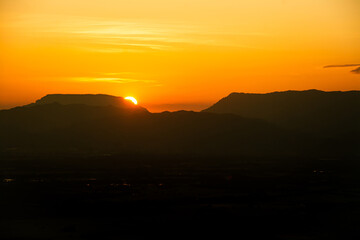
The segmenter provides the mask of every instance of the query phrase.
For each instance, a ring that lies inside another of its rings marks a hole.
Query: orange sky
[[[134,96],[140,104],[152,111],[187,109],[200,110],[232,92],[265,92],[287,90],[319,89],[324,90],[360,90],[360,74],[351,73],[356,67],[322,68],[326,65],[360,64],[360,1],[354,0],[167,0],[0,0],[0,108],[7,108],[32,102],[48,93],[101,93],[119,96]]]

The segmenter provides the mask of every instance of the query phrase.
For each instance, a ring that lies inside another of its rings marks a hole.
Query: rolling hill
[[[345,109],[338,104],[335,109],[322,107],[322,118],[340,115],[332,124],[337,122],[343,124],[347,121],[346,130],[326,131],[322,133],[316,129],[306,128],[306,126],[317,126],[320,122],[314,106],[307,95],[307,103],[302,100],[302,94],[289,97],[293,100],[281,103],[284,96],[275,94],[260,96],[260,101],[257,97],[250,94],[246,110],[235,111],[239,103],[244,104],[240,99],[247,98],[247,94],[232,94],[204,112],[194,112],[184,111],[174,112],[152,113],[141,107],[119,98],[102,95],[48,95],[35,103],[26,106],[0,111],[0,154],[88,154],[92,155],[105,154],[190,154],[232,156],[250,155],[255,156],[279,156],[318,155],[322,156],[343,155],[359,155],[358,141],[356,131],[350,131],[355,123],[353,117],[357,117],[357,111],[351,108],[357,103],[352,102],[352,106]],[[313,106],[310,110],[304,112],[305,107],[293,108],[295,104]],[[322,106],[330,106],[329,101],[335,102],[331,97],[326,100],[321,100]],[[275,95],[273,102],[267,101],[266,97]],[[219,113],[224,105],[233,106]],[[226,112],[234,109],[235,114]],[[315,117],[312,123],[311,112]],[[239,117],[240,112],[247,113]],[[306,119],[306,125],[300,119]],[[285,96],[292,95],[292,93],[285,93]]]

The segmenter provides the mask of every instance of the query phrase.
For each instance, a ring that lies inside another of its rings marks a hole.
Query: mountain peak
[[[266,94],[256,93],[232,93],[202,112],[236,114],[246,118],[254,118],[264,120],[278,125],[285,126],[290,128],[313,129],[313,131],[324,129],[324,132],[337,131],[341,131],[347,129],[346,131],[353,131],[358,129],[358,122],[360,118],[358,109],[360,108],[360,91],[334,91],[330,92],[311,89],[312,90],[299,91],[289,90],[289,91],[265,93]]]
[[[115,96],[103,94],[49,94],[39,99],[34,103],[27,105],[28,106],[36,106],[46,104],[50,104],[57,103],[63,105],[83,105],[99,107],[104,107],[111,106],[126,109],[140,110],[147,111],[145,108],[138,106],[127,100],[122,97]]]

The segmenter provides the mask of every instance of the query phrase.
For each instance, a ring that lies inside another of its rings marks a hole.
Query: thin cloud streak
[[[323,67],[325,68],[337,68],[352,67],[360,66],[360,64],[345,64],[341,65],[329,65]],[[359,67],[355,69],[350,71],[352,73],[356,74],[360,74],[360,67]]]
[[[57,35],[67,35],[72,38],[78,40],[82,45],[76,46],[81,49],[88,51],[116,53],[119,52],[142,52],[150,50],[162,51],[175,50],[180,50],[183,44],[190,45],[223,46],[241,48],[256,48],[256,46],[248,46],[237,41],[229,41],[229,39],[241,36],[252,36],[263,37],[268,36],[264,33],[258,32],[233,32],[228,30],[214,29],[208,26],[192,26],[179,22],[162,24],[154,22],[150,23],[144,20],[144,22],[126,21],[108,21],[103,19],[93,18],[69,17],[59,23],[56,17],[52,16],[47,17],[45,16],[26,16],[19,21],[20,25],[43,26],[35,30],[44,33],[51,33]],[[83,41],[96,45],[83,48]],[[34,24],[34,22],[41,22],[41,24]]]
[[[358,74],[360,74],[360,67],[357,68],[351,71],[351,73]]]
[[[73,81],[90,82],[102,82],[119,83],[123,84],[128,83],[157,83],[156,81],[152,80],[144,80],[127,78],[111,77],[75,77],[69,79]]]
[[[334,68],[345,67],[349,67],[360,66],[360,64],[345,64],[343,65],[328,65],[323,67],[326,68]]]

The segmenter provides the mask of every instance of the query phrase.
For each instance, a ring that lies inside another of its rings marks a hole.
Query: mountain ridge
[[[320,131],[324,133],[333,131],[342,132],[360,131],[360,125],[357,123],[360,122],[360,91],[337,91],[329,92],[311,89],[304,91],[294,91],[274,92],[265,94],[237,93],[233,92],[213,105],[201,112],[209,112],[221,114],[226,113],[236,114],[248,118],[255,118],[260,119],[291,129],[302,129],[305,131]]]
[[[104,94],[48,94],[43,97],[39,99],[32,103],[24,106],[26,107],[30,107],[47,104],[53,104],[55,103],[65,105],[70,105],[77,104],[98,107],[114,106],[115,107],[120,108],[126,111],[140,111],[149,112],[146,108],[136,105],[122,97],[115,96]]]
[[[182,154],[202,154],[210,156],[214,154],[221,155],[278,156],[319,155],[323,156],[346,155],[359,155],[358,127],[357,108],[354,115],[348,114],[342,115],[329,123],[323,122],[331,115],[336,115],[350,109],[334,108],[324,108],[325,114],[317,115],[314,111],[304,115],[300,110],[306,109],[299,107],[295,111],[301,113],[295,116],[298,121],[294,123],[285,121],[271,121],[272,119],[229,113],[181,111],[174,112],[150,113],[129,102],[131,108],[122,108],[110,104],[98,106],[81,103],[62,104],[49,101],[45,103],[31,104],[26,106],[0,111],[0,154],[39,154],[45,152],[49,154],[73,152],[92,154],[107,153]],[[256,111],[262,113],[263,100],[255,102]],[[287,116],[291,111],[280,113],[280,119]],[[285,106],[291,105],[291,101],[285,101]],[[271,105],[270,110],[276,109],[277,105]],[[321,129],[315,129],[320,123]],[[331,103],[333,99],[325,99]],[[294,120],[290,118],[284,120]]]

